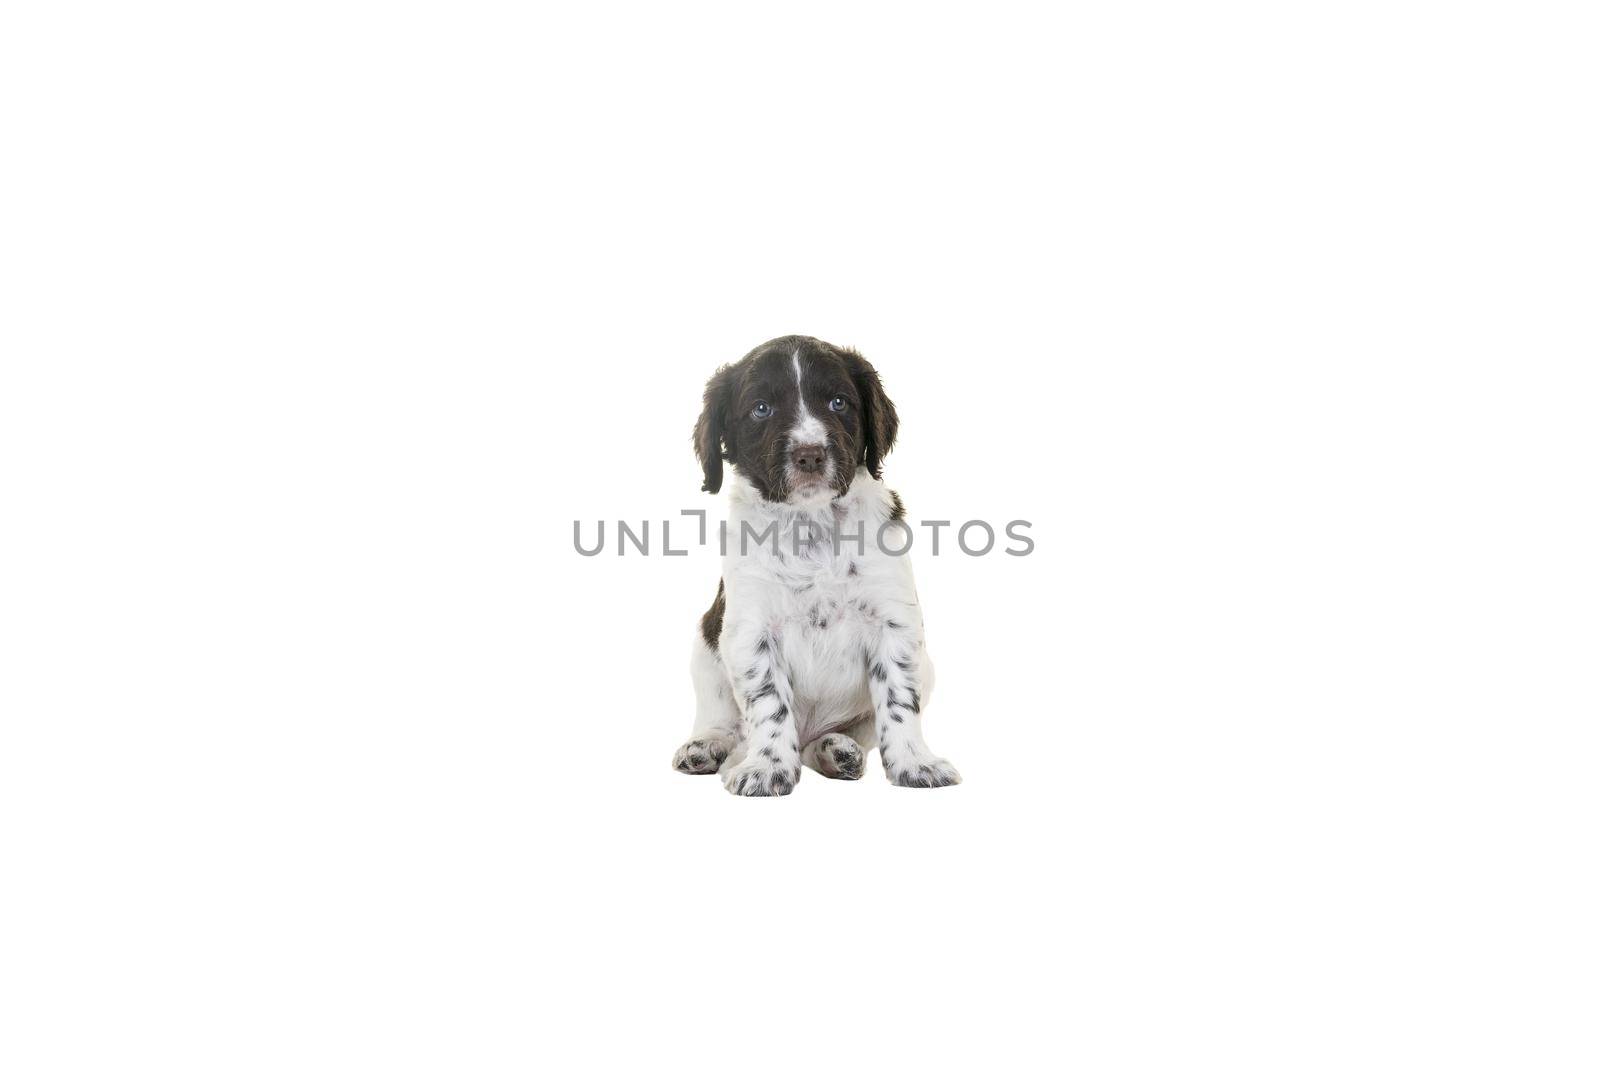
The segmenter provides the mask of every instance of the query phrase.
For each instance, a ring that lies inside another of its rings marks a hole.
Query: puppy
[[[674,768],[689,775],[719,772],[727,791],[742,796],[786,795],[796,786],[802,764],[829,778],[859,779],[874,745],[893,785],[936,788],[960,782],[956,768],[927,749],[920,724],[934,682],[908,555],[901,500],[881,482],[881,463],[894,444],[899,420],[874,368],[857,352],[802,335],[770,340],[711,376],[693,439],[708,493],[721,490],[727,462],[730,508],[723,550],[723,578],[695,636],[690,660],[697,707],[691,738],[673,755]]]

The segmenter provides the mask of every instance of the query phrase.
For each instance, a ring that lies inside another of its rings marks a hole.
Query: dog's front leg
[[[960,776],[950,762],[933,755],[923,740],[921,726],[922,694],[918,663],[924,663],[920,624],[909,620],[885,619],[874,644],[868,647],[865,656],[881,759],[887,776],[893,785],[911,787],[939,787],[960,783]]]
[[[792,689],[783,665],[777,637],[764,629],[751,640],[731,641],[724,652],[736,692],[740,695],[744,726],[743,757],[737,760],[730,756],[720,771],[726,788],[735,795],[752,796],[786,795],[792,791],[800,774],[800,755]]]

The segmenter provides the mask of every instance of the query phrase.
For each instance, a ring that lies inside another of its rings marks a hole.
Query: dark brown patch
[[[889,516],[890,521],[900,521],[904,518],[906,511],[902,500],[896,491],[890,490],[889,494],[892,501],[892,507]]]
[[[702,635],[707,644],[713,651],[717,651],[725,610],[724,584],[720,579],[714,602],[703,616],[701,622]]]

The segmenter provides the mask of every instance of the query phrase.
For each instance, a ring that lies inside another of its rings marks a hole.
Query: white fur
[[[818,445],[825,444],[827,440],[826,430],[822,422],[810,413],[806,405],[802,386],[803,372],[798,350],[795,351],[793,361],[798,397],[798,409],[795,421],[788,434],[790,445]],[[832,474],[830,457],[828,475]]]
[[[801,761],[825,774],[851,758],[847,741],[820,742],[830,734],[843,734],[865,750],[878,746],[891,781],[905,785],[946,785],[960,781],[953,767],[931,754],[921,736],[921,712],[931,696],[933,678],[908,554],[892,555],[904,547],[905,530],[888,525],[893,503],[889,490],[862,469],[846,492],[834,500],[831,489],[786,504],[767,501],[737,470],[731,475],[728,549],[724,557],[725,614],[718,647],[714,652],[697,633],[690,662],[698,704],[693,736],[674,759],[692,749],[728,751],[720,772],[729,791],[751,795],[788,791],[799,778]],[[775,552],[770,538],[757,546],[752,538],[775,526],[779,534]],[[741,553],[741,523],[753,530],[747,551]]]

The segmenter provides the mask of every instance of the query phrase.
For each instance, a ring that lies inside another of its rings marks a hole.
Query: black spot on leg
[[[869,669],[872,677],[875,681],[883,682],[887,680],[888,674],[886,669],[881,662],[876,661],[872,661]]]
[[[902,716],[898,712],[892,711],[889,716],[893,722],[900,723],[904,721]]]
[[[787,706],[780,705],[778,709],[770,716],[768,721],[775,724],[780,724],[785,721],[789,713]]]
[[[858,568],[856,563],[853,561],[848,564],[847,575],[849,577],[855,577],[858,573]]]

